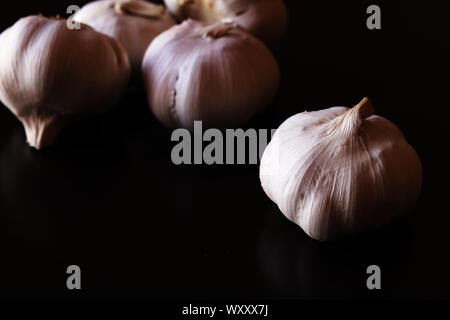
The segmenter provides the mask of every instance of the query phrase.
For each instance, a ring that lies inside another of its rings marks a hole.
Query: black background
[[[450,298],[449,224],[449,162],[447,158],[450,134],[448,122],[449,108],[447,94],[449,87],[448,71],[449,43],[448,11],[441,5],[427,1],[426,5],[407,2],[288,1],[290,24],[286,38],[272,49],[279,62],[282,74],[280,90],[273,104],[248,124],[248,128],[276,128],[290,115],[306,110],[316,110],[336,105],[353,106],[365,95],[371,97],[379,114],[396,123],[421,156],[424,168],[423,191],[414,211],[393,226],[330,243],[320,243],[308,238],[299,227],[288,221],[266,196],[260,186],[257,166],[176,166],[171,163],[171,131],[161,126],[149,112],[142,89],[130,88],[117,108],[103,115],[66,129],[54,147],[38,153],[27,146],[21,125],[6,108],[0,106],[0,297],[57,298],[128,298],[225,299],[371,298]],[[38,13],[62,16],[70,4],[83,5],[86,1],[43,1],[20,2],[0,11],[0,30],[4,29],[23,16]],[[73,292],[66,289],[66,267],[73,263],[82,268],[82,291]],[[380,265],[382,272],[382,291],[369,291],[366,287],[366,267],[372,264]],[[382,9],[382,30],[371,31],[366,28],[366,7],[377,3]]]

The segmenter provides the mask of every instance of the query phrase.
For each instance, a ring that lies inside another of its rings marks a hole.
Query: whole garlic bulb
[[[87,4],[78,11],[72,20],[84,23],[92,27],[96,30],[112,37],[120,41],[127,51],[132,69],[134,73],[140,73],[140,69],[144,53],[151,41],[160,33],[174,25],[175,22],[167,10],[162,5],[158,5],[142,0],[99,0]]]
[[[158,119],[168,127],[183,127],[191,129],[195,120],[202,120],[206,126],[226,127],[243,124],[269,103],[277,91],[279,80],[279,70],[276,60],[264,44],[234,24],[226,23],[206,24],[189,19],[159,35],[150,45],[144,57],[142,70],[150,108]]]
[[[48,18],[37,16],[29,16],[18,21],[0,35],[0,99],[24,125],[28,142],[31,146],[37,149],[50,145],[55,139],[67,120],[104,111],[113,105],[121,95],[129,79],[130,68],[127,54],[119,42],[94,30],[86,25],[80,23],[80,29],[68,30],[67,20]]]
[[[282,0],[165,0],[166,5],[171,12],[181,20],[189,18],[206,22],[235,22],[263,41],[271,43],[282,37],[286,30],[288,18],[287,10]]]
[[[384,225],[411,209],[421,192],[422,170],[420,159],[414,149],[409,145],[401,132],[393,123],[382,117],[373,115],[374,110],[369,100],[366,98],[353,108],[335,107],[319,111],[301,113],[288,118],[279,128],[263,154],[260,167],[260,178],[262,186],[269,198],[275,202],[286,217],[298,225],[311,237],[322,241]]]

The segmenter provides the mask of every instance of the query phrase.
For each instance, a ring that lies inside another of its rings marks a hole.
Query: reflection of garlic
[[[165,0],[166,5],[171,12],[180,19],[190,18],[206,22],[235,22],[247,30],[255,36],[266,42],[273,42],[279,39],[285,32],[287,25],[287,10],[282,0]]]
[[[68,30],[66,20],[50,19],[39,16],[30,16],[20,20],[0,35],[0,99],[23,123],[29,144],[37,149],[44,147],[52,143],[67,120],[79,116],[95,114],[108,108],[118,100],[129,79],[129,64],[126,52],[116,40],[95,31],[84,24],[80,24],[81,29]]]
[[[141,0],[101,0],[89,3],[76,13],[73,20],[87,24],[96,30],[106,34],[120,41],[127,51],[132,68],[135,72],[139,73],[143,56],[149,44],[158,34],[174,25],[174,21],[162,5],[158,5]]]
[[[400,130],[387,119],[373,115],[374,110],[369,100],[366,98],[353,108],[336,107],[319,111],[302,113],[292,116],[281,125],[263,154],[260,169],[260,177],[263,188],[268,196],[275,202],[286,217],[300,226],[311,237],[320,240],[325,240],[348,234],[354,233],[386,224],[412,208],[420,193],[422,174],[421,163],[414,149],[408,144]]]
[[[150,45],[143,59],[143,75],[150,107],[158,119],[167,126],[192,128],[195,120],[202,120],[206,126],[233,126],[243,124],[271,101],[277,89],[279,80],[279,69],[274,57],[263,43],[233,24],[222,23],[208,24],[187,20],[180,25],[175,26],[158,36]]]

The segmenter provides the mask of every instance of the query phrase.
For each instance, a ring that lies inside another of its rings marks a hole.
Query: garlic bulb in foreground
[[[234,22],[238,24],[260,39],[270,43],[274,42],[283,36],[287,27],[287,10],[282,0],[165,0],[166,5],[171,12],[181,20],[189,18],[206,22]]]
[[[175,23],[167,10],[162,5],[158,5],[141,0],[99,0],[87,4],[78,11],[73,18],[73,20],[87,24],[96,30],[112,37],[120,41],[125,48],[129,56],[133,72],[140,73],[142,58],[150,42],[160,33],[174,25]]]
[[[409,145],[400,130],[387,119],[374,115],[374,110],[369,100],[366,98],[353,108],[335,107],[319,111],[300,113],[289,118],[280,126],[263,154],[260,167],[260,178],[262,186],[269,198],[275,202],[286,217],[300,226],[310,237],[323,241],[377,227],[388,223],[412,208],[420,193],[422,176],[422,169],[420,160],[414,149]]]
[[[41,16],[30,16],[21,19],[0,35],[0,99],[24,125],[28,142],[33,147],[37,149],[50,145],[68,120],[86,115],[96,114],[109,108],[118,100],[129,79],[129,64],[126,52],[117,41],[96,31],[84,24],[80,24],[80,29],[68,30],[66,20],[45,18]]]
[[[234,24],[220,23],[208,24],[187,20],[180,25],[173,27],[160,35],[151,43],[144,57],[142,71],[150,108],[158,119],[166,126],[192,128],[195,120],[200,120],[207,126],[223,127],[241,125],[269,103],[275,94],[279,83],[279,70],[276,60],[264,44]]]

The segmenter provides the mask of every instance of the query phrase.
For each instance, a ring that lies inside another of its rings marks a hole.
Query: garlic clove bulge
[[[164,7],[165,6],[153,4],[142,0],[137,1],[131,0],[123,0],[117,1],[114,6],[115,11],[120,14],[127,14],[145,18],[149,19],[153,19],[157,20],[162,18],[166,15],[166,11]]]
[[[195,120],[201,120],[205,126],[225,127],[241,125],[271,102],[277,90],[280,76],[276,60],[265,45],[235,24],[221,23],[208,24],[186,19],[181,25],[175,26],[159,35],[150,45],[144,57],[142,71],[150,109],[161,122],[168,127],[183,127],[192,129]]]
[[[24,125],[28,143],[38,150],[53,143],[61,129],[71,120],[96,114],[106,110],[116,103],[128,83],[130,71],[128,57],[123,47],[115,40],[94,30],[87,25],[81,24],[79,29],[68,29],[66,20],[33,16],[29,16],[18,21],[0,35],[0,100]]]
[[[174,25],[175,22],[168,11],[161,5],[154,4],[143,0],[101,0],[88,3],[76,13],[73,19],[89,25],[99,32],[106,34],[120,41],[125,48],[129,56],[132,69],[134,74],[139,74],[143,56],[150,42],[160,33]]]
[[[260,167],[260,178],[263,189],[272,201],[276,203],[283,214],[290,220],[297,224],[312,238],[323,241],[386,225],[412,208],[419,196],[422,179],[422,169],[421,162],[416,152],[407,142],[401,131],[390,121],[374,114],[374,108],[366,97],[354,108],[335,107],[319,111],[301,113],[288,118],[278,129],[263,154]]]
[[[288,15],[286,7],[282,0],[165,0],[167,8],[177,17],[182,20],[189,18],[205,22],[235,22],[244,28],[258,38],[268,43],[273,43],[280,39],[284,34],[287,28]]]

